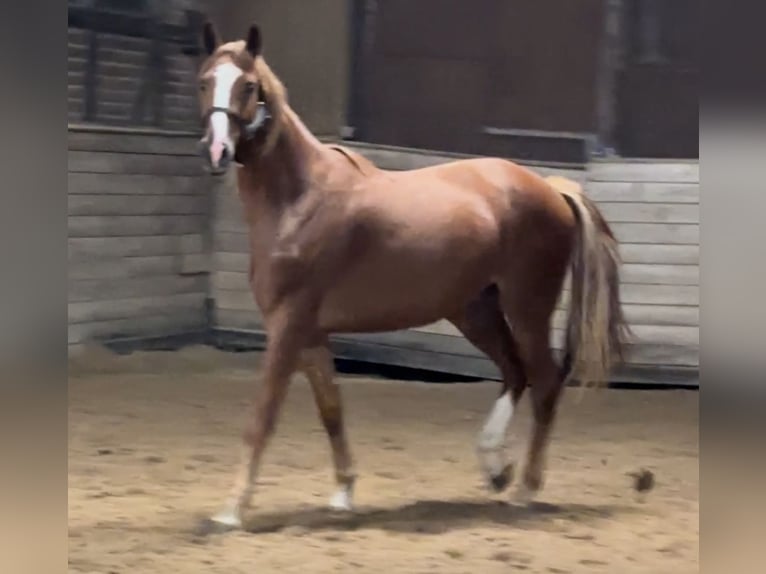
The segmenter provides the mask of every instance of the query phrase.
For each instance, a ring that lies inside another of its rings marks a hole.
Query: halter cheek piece
[[[208,109],[202,119],[202,126],[206,124],[212,114],[216,112],[224,112],[233,121],[239,125],[243,137],[247,140],[253,139],[259,131],[271,117],[264,101],[259,100],[254,118],[249,122],[241,116],[235,111],[228,108],[215,106]]]

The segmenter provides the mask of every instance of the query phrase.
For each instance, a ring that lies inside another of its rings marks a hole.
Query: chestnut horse
[[[505,436],[515,408],[527,384],[530,388],[534,421],[522,486],[530,494],[543,484],[545,452],[560,392],[570,376],[583,384],[604,381],[621,348],[624,322],[620,309],[617,243],[600,213],[575,182],[562,178],[544,178],[512,162],[494,158],[460,160],[428,168],[397,172],[381,170],[360,155],[339,146],[325,145],[313,136],[288,104],[284,87],[262,57],[260,30],[253,24],[245,40],[221,44],[213,26],[207,22],[202,33],[206,57],[199,70],[200,104],[204,134],[199,147],[212,173],[222,173],[236,163],[237,188],[249,230],[251,289],[262,314],[267,337],[262,376],[244,434],[244,454],[231,497],[212,522],[229,527],[240,527],[242,514],[250,501],[260,460],[273,431],[293,372],[302,371],[310,381],[321,419],[329,437],[338,489],[331,500],[332,508],[350,510],[355,477],[328,338],[331,333],[389,331],[417,327],[446,318],[475,346],[496,363],[502,375],[502,389],[477,439],[479,456],[490,485],[500,492],[511,480],[512,465],[504,459]],[[571,266],[571,300],[566,332],[566,353],[561,369],[556,364],[549,340],[552,315]]]

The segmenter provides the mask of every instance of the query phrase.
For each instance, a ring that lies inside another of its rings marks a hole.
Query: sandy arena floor
[[[685,391],[593,391],[578,405],[572,391],[566,392],[550,452],[546,487],[530,507],[513,504],[514,489],[498,495],[486,491],[478,469],[473,443],[497,391],[497,383],[442,384],[387,381],[356,377],[341,377],[352,446],[359,475],[354,516],[336,516],[325,508],[333,487],[329,447],[317,416],[308,384],[299,376],[293,385],[274,440],[267,451],[246,532],[200,537],[193,534],[200,518],[216,510],[231,486],[245,407],[252,392],[257,357],[197,349],[174,353],[144,353],[117,358],[92,350],[70,365],[69,480],[70,572],[109,574],[172,573],[435,573],[488,574],[520,571],[549,573],[680,574],[697,572],[699,543],[698,394]],[[517,460],[525,452],[530,412],[526,399],[512,424],[512,444]],[[644,500],[638,498],[626,473],[643,467],[654,471],[657,484]]]

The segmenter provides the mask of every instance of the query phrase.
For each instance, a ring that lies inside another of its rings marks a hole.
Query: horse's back
[[[527,218],[527,213],[534,213],[538,216],[548,216],[553,220],[562,220],[568,227],[573,222],[571,210],[562,196],[567,191],[574,192],[580,187],[576,182],[560,177],[543,177],[532,169],[509,160],[495,157],[462,159],[418,169],[396,172],[387,179],[387,185],[404,190],[425,188],[441,198],[442,194],[452,193],[480,197],[501,218]]]
[[[542,195],[550,194],[559,185],[567,185],[561,182],[572,181],[564,178],[554,176],[546,178],[527,167],[509,160],[497,157],[478,157],[461,159],[416,169],[397,171],[379,170],[379,173],[391,176],[391,182],[399,184],[413,182],[432,183],[436,180],[449,184],[465,186],[470,191],[515,191],[521,193],[534,193]]]

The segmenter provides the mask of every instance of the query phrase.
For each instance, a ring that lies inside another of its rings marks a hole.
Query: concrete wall
[[[336,136],[344,122],[348,89],[349,29],[349,0],[222,0],[207,3],[206,8],[224,40],[243,39],[252,21],[259,23],[263,36],[265,57],[287,87],[291,104],[313,132],[323,136]]]
[[[69,248],[68,336],[70,347],[89,340],[160,337],[204,330],[206,322],[205,303],[208,291],[208,259],[209,181],[202,176],[201,162],[195,154],[195,138],[189,135],[106,131],[93,128],[69,130],[68,208]]]

